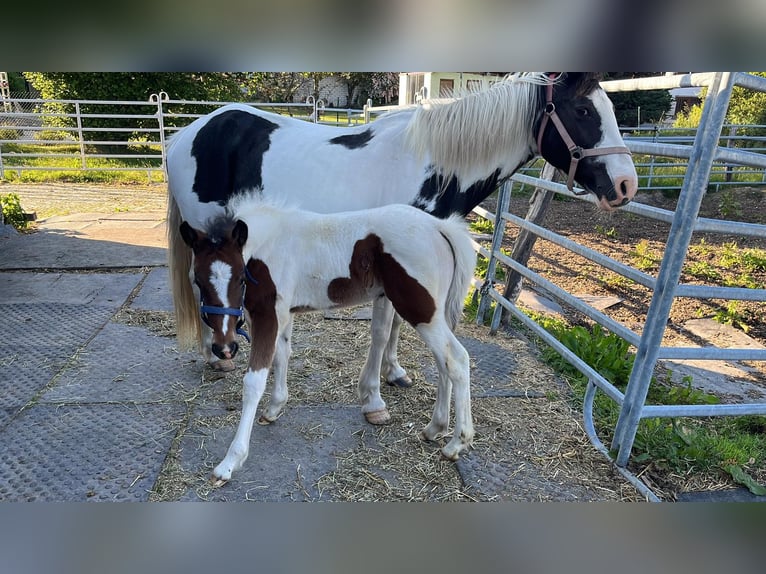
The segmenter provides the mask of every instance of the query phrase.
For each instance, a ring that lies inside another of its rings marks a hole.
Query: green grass
[[[766,488],[754,480],[751,474],[753,468],[763,469],[766,464],[766,417],[749,415],[742,417],[720,417],[704,419],[676,418],[644,419],[640,421],[632,452],[632,460],[640,464],[650,464],[658,471],[686,476],[692,473],[705,473],[728,477],[733,482],[744,485],[755,494],[766,494]],[[627,342],[595,325],[589,329],[582,326],[572,326],[561,320],[530,312],[531,317],[614,385],[624,391],[629,379],[635,357]],[[693,387],[691,378],[685,378],[681,385],[671,383],[672,373],[668,372],[663,379],[653,378],[647,399],[647,404],[714,404],[720,402],[718,398]],[[578,408],[582,408],[587,378],[560,356],[555,350],[542,343],[543,359],[569,381],[573,390],[573,401]],[[596,393],[593,412],[598,433],[609,443],[619,415],[619,405],[602,393]]]
[[[54,181],[77,183],[132,183],[137,184],[159,182],[163,182],[163,174],[159,171],[150,171],[161,167],[161,158],[115,158],[89,157],[88,154],[98,154],[98,150],[89,147],[86,151],[85,164],[88,171],[84,171],[79,145],[70,143],[63,143],[59,145],[3,144],[4,181],[22,183],[30,183]],[[142,155],[157,153],[155,148],[139,144],[134,146],[127,146],[118,153]],[[7,153],[69,154],[67,157],[15,157]],[[29,165],[32,169],[24,168]]]

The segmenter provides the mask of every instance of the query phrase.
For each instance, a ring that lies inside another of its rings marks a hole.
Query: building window
[[[452,97],[454,93],[454,79],[439,79],[439,97],[442,98]]]
[[[474,93],[480,91],[482,87],[482,81],[475,79],[470,79],[466,81],[466,89],[468,93]]]

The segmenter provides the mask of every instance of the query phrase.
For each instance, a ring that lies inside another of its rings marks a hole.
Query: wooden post
[[[543,220],[555,192],[540,188],[536,188],[530,200],[530,206],[525,218],[529,222],[539,225]],[[537,236],[525,229],[521,229],[513,247],[511,258],[526,266],[533,249]],[[512,269],[508,269],[508,277],[503,297],[513,302],[517,300],[522,288],[522,275]],[[554,181],[560,177],[557,170],[551,165],[546,163],[541,174],[541,178]],[[504,310],[501,321],[502,326],[507,326],[510,315]]]

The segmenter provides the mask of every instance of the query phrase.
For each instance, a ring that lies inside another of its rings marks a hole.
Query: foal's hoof
[[[209,478],[209,483],[211,487],[218,488],[223,486],[229,481],[211,474]]]
[[[219,372],[229,372],[234,370],[235,366],[233,360],[225,359],[209,363],[212,370]]]
[[[270,425],[271,424],[277,420],[278,416],[273,418],[269,418],[262,414],[257,420],[257,424],[264,426]]]
[[[387,409],[384,409],[376,411],[368,412],[364,413],[366,419],[368,423],[375,425],[383,425],[387,424],[391,422],[391,417]]]
[[[413,386],[413,382],[411,378],[407,375],[403,375],[402,377],[399,377],[393,380],[386,380],[387,385],[403,388],[409,388]]]

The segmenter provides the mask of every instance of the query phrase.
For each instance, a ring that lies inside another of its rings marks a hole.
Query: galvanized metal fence
[[[4,98],[0,107],[0,179],[13,172],[18,175],[25,171],[90,172],[145,172],[149,181],[165,181],[165,139],[195,119],[231,102],[171,100],[165,92],[151,95],[147,101],[55,100],[28,98]],[[323,101],[310,98],[304,103],[246,103],[256,107],[314,122],[332,125],[351,125],[362,122],[363,110],[347,108],[327,108]]]
[[[727,415],[766,414],[766,403],[646,405],[646,396],[658,359],[733,360],[766,361],[766,348],[663,347],[663,338],[673,300],[678,297],[730,300],[766,301],[766,289],[678,284],[693,232],[706,232],[766,238],[766,225],[702,218],[697,215],[715,162],[766,170],[766,156],[755,152],[718,146],[732,89],[735,85],[766,92],[766,79],[742,73],[727,72],[670,76],[606,82],[602,84],[607,91],[626,91],[695,86],[708,86],[701,124],[691,146],[628,138],[625,143],[634,153],[665,158],[682,158],[688,162],[676,210],[672,212],[635,202],[621,209],[634,214],[671,223],[665,251],[656,278],[583,246],[530,221],[530,214],[525,220],[508,212],[508,194],[513,183],[504,186],[499,195],[488,275],[493,278],[492,270],[497,263],[502,263],[519,276],[619,336],[636,348],[635,360],[625,393],[617,388],[518,308],[513,298],[506,297],[490,284],[484,286],[479,321],[492,300],[496,303],[490,329],[498,330],[503,309],[523,323],[588,378],[584,409],[584,423],[592,443],[611,460],[612,455],[596,434],[593,418],[593,405],[596,392],[601,391],[621,407],[611,446],[617,468],[652,498],[652,493],[626,470],[640,420],[653,417],[701,417]],[[500,251],[506,222],[517,226],[531,237],[541,237],[650,289],[653,293],[641,334],[635,332],[562,289]],[[511,182],[533,186],[547,193],[576,197],[563,184],[518,173]]]

